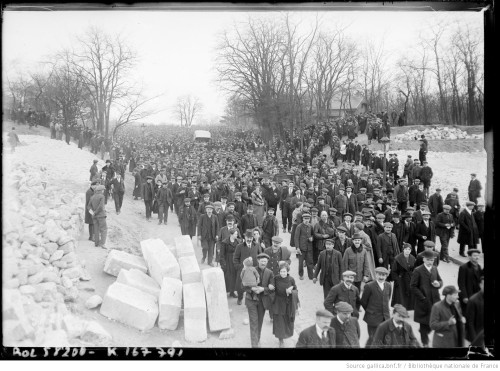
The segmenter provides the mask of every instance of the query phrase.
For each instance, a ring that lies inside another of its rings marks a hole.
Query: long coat
[[[340,302],[345,302],[349,304],[353,307],[353,311],[352,316],[359,319],[359,311],[361,304],[359,289],[355,285],[351,285],[350,289],[347,288],[344,282],[340,282],[331,288],[327,296],[324,301],[324,305],[325,309],[329,311],[336,316],[337,313],[334,305]]]
[[[414,296],[411,289],[410,284],[415,264],[415,257],[410,254],[407,261],[402,252],[395,258],[391,271],[392,278],[394,282],[394,292],[392,300],[392,306],[399,303],[409,310],[414,309]]]
[[[436,240],[436,233],[435,226],[434,222],[430,221],[429,222],[429,227],[427,227],[423,221],[418,223],[417,222],[416,228],[415,235],[417,238],[417,253],[424,251],[424,242],[426,241],[430,241],[435,242]],[[421,237],[425,236],[428,238],[425,240]]]
[[[348,197],[346,196],[347,203],[346,201],[346,207],[345,212],[348,212],[354,215],[358,210],[358,204],[356,195],[353,193],[351,193],[350,197]]]
[[[84,219],[85,224],[93,224],[92,216],[89,212],[88,206],[91,198],[94,193],[94,189],[90,188],[86,191],[85,199],[86,197],[85,206],[85,221]]]
[[[430,273],[425,266],[424,264],[415,269],[411,277],[410,286],[415,298],[414,311],[414,321],[421,324],[429,325],[432,305],[440,300],[439,290],[442,286],[443,282],[436,267],[432,266]],[[440,286],[436,288],[431,283],[436,279],[440,284]]]
[[[390,309],[389,311],[391,292],[391,284],[387,282],[384,282],[384,289],[382,292],[377,281],[372,281],[365,285],[363,294],[361,298],[361,304],[365,310],[365,314],[363,320],[370,326],[377,326],[390,318]]]
[[[432,348],[446,348],[463,347],[465,334],[464,327],[462,320],[463,316],[458,302],[453,303],[458,314],[459,316],[455,315],[456,325],[449,325],[448,321],[453,315],[451,308],[451,306],[446,303],[446,299],[443,299],[432,306],[430,317],[430,326],[434,333],[432,344]]]
[[[197,213],[194,207],[191,205],[188,206],[182,205],[179,210],[179,222],[181,227],[181,231],[182,235],[188,235],[192,237],[196,235],[197,217]]]
[[[332,221],[328,220],[326,223],[321,220],[313,226],[313,235],[317,250],[322,252],[325,248],[325,242],[328,237],[329,238],[333,238],[335,234],[335,227]],[[329,234],[327,238],[323,237],[324,234]]]
[[[236,247],[239,243],[238,238],[232,243],[228,237],[221,242],[220,255],[220,266],[224,273],[226,292],[233,293],[236,289],[236,280],[237,276],[235,267],[233,263],[233,257]]]
[[[460,212],[458,220],[459,226],[459,230],[457,242],[460,244],[468,245],[470,248],[478,243],[479,232],[475,221],[473,217],[468,211],[464,209]]]
[[[312,251],[312,241],[309,241],[309,237],[313,237],[313,229],[310,224],[306,225],[307,224],[300,223],[297,227],[295,233],[294,239],[295,247],[300,249],[302,251]]]
[[[396,327],[392,318],[387,320],[379,325],[374,335],[373,341],[370,347],[373,348],[418,348],[419,344],[413,332],[411,325],[407,322],[403,322],[403,331],[404,341],[405,342],[401,343],[396,333]]]
[[[198,231],[198,236],[200,236],[202,241],[210,241],[215,242],[217,234],[219,230],[219,224],[217,216],[213,214],[209,219],[208,214],[204,214],[199,217],[197,225]]]
[[[396,237],[395,233],[388,234],[384,232],[380,234],[377,238],[377,243],[375,249],[376,249],[377,257],[383,259],[383,263],[381,264],[377,261],[376,263],[383,267],[387,268],[392,258],[398,255],[400,251]]]
[[[466,337],[471,343],[484,328],[484,295],[481,291],[472,296],[467,304],[466,315],[466,320],[467,330]]]
[[[298,341],[296,345],[297,348],[336,348],[336,336],[335,331],[332,327],[328,329],[328,344],[323,344],[322,339],[318,335],[316,331],[316,325],[307,328],[302,331],[299,335]]]
[[[136,172],[134,176],[135,180],[133,195],[135,197],[142,197],[142,187],[143,185],[141,176],[139,172]]]
[[[347,320],[344,324],[341,324],[337,317],[334,317],[331,322],[330,326],[335,330],[336,340],[336,348],[359,348],[360,346],[359,342],[360,336],[360,328],[358,320],[356,317],[352,317]]]
[[[341,253],[333,248],[331,260],[331,278],[333,285],[337,284],[341,281],[342,277],[342,273],[345,271],[344,267]],[[324,284],[327,266],[326,257],[327,259],[327,251],[323,250],[319,255],[317,263],[314,270],[313,278],[317,278],[319,271],[320,273],[320,285]]]
[[[474,269],[472,262],[468,262],[463,264],[459,267],[458,274],[458,281],[459,297],[462,311],[465,313],[466,309],[466,304],[462,302],[465,298],[469,299],[472,295],[480,291],[480,278],[482,274],[481,266],[478,265],[478,269]]]

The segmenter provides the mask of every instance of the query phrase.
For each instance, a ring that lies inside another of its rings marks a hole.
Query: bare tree
[[[180,121],[181,126],[188,127],[192,125],[193,121],[197,114],[199,114],[202,109],[202,105],[200,99],[195,97],[190,94],[183,96],[178,98],[175,106],[174,111]]]

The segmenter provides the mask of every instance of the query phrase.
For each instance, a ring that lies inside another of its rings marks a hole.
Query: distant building
[[[368,111],[368,101],[362,96],[336,96],[332,98],[330,104],[330,108],[326,115],[329,118],[338,118],[347,116],[352,115],[356,115],[364,113]],[[317,117],[316,111],[313,116]]]

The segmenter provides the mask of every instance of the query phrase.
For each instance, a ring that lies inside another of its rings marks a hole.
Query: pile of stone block
[[[421,135],[425,135],[425,138],[429,140],[449,140],[472,139],[480,139],[484,138],[484,134],[473,134],[469,135],[467,132],[455,127],[430,127],[423,130],[410,130],[402,134],[395,135],[392,139],[396,142],[411,141],[419,139]]]
[[[79,319],[71,314],[66,305],[74,303],[79,297],[78,282],[92,279],[85,268],[85,263],[79,260],[75,252],[79,235],[84,224],[84,194],[75,194],[59,186],[61,179],[54,178],[45,167],[33,166],[20,161],[7,164],[9,168],[4,179],[4,190],[7,196],[3,201],[3,227],[2,262],[3,266],[2,287],[4,293],[3,306],[4,344],[11,346],[69,346],[73,345],[102,346],[112,338],[99,325]],[[75,324],[70,332],[66,324],[70,322]]]
[[[161,330],[177,330],[182,312],[185,338],[189,342],[203,342],[208,338],[207,323],[210,332],[226,330],[231,327],[224,277],[221,268],[212,268],[201,271],[195,256],[190,236],[175,237],[175,246],[167,246],[160,238],[141,241],[142,258],[120,251],[111,250],[106,260],[104,270],[108,274],[117,276],[117,280],[108,289],[103,299],[100,311],[102,315],[142,331],[151,330],[157,322]]]

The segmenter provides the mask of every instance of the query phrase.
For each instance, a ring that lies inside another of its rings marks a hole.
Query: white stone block
[[[132,268],[131,270],[121,269],[116,281],[132,287],[134,287],[142,291],[150,294],[154,296],[157,301],[160,294],[160,287],[155,280],[143,272],[137,269]]]
[[[104,316],[113,319],[142,331],[150,329],[154,327],[158,314],[158,305],[153,296],[138,289],[123,284],[115,281],[108,289],[105,295],[99,312]]]
[[[155,279],[159,286],[162,284],[163,278],[168,277],[180,279],[180,267],[175,257],[170,250],[161,239],[149,239],[147,240],[141,241],[141,249],[148,268],[150,276]]]
[[[160,329],[172,330],[176,330],[178,325],[182,304],[182,296],[183,288],[181,280],[167,277],[163,279],[159,300],[159,314],[158,325]]]
[[[182,281],[184,285],[190,283],[201,282],[201,272],[197,260],[195,256],[186,256],[179,259],[179,264],[181,272]]]
[[[180,259],[181,257],[190,256],[195,256],[195,254],[193,244],[191,238],[187,235],[182,235],[184,236],[177,237],[174,239],[175,243],[176,253],[177,258]]]
[[[211,332],[227,329],[231,328],[231,322],[229,312],[226,290],[224,276],[222,269],[214,267],[202,271],[202,281],[204,286],[207,306],[208,324]]]
[[[134,255],[118,250],[111,250],[108,255],[104,267],[104,272],[117,277],[119,273],[122,268],[128,269],[134,268],[142,271],[147,274],[147,268],[145,260],[141,257]]]
[[[184,316],[184,328],[186,341],[191,342],[202,342],[207,340],[206,315],[206,305],[204,287],[202,283],[192,283],[183,285]]]

